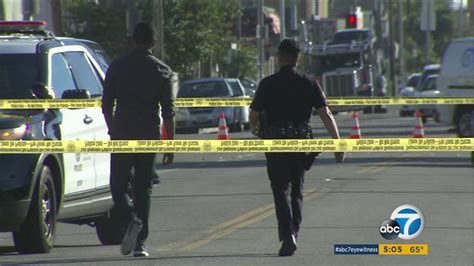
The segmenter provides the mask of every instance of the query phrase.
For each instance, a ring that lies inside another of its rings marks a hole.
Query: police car
[[[71,153],[61,154],[42,153],[44,154],[0,154],[0,232],[12,232],[16,249],[21,253],[46,253],[52,249],[57,228],[56,222],[94,225],[100,241],[104,244],[119,244],[124,232],[112,210],[113,204],[109,188],[110,154],[75,154]],[[2,21],[0,25],[0,99],[43,99],[48,98],[79,99],[100,98],[103,92],[104,70],[91,47],[100,47],[96,43],[84,40],[57,38],[50,32],[43,30],[47,23],[40,21]],[[91,109],[0,110],[0,140],[109,140],[106,124],[100,108]]]

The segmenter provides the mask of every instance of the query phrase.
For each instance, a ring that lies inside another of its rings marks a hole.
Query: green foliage
[[[193,78],[198,66],[198,62],[211,62],[219,64],[220,75],[235,77],[254,77],[256,72],[256,49],[248,45],[239,45],[241,50],[233,51],[229,50],[232,42],[237,42],[232,32],[236,19],[241,13],[240,0],[163,0],[164,27],[165,62],[171,66],[173,70],[179,73],[181,81]],[[67,25],[66,30],[68,36],[94,40],[103,45],[106,50],[113,59],[124,52],[123,46],[126,34],[125,21],[126,9],[110,9],[105,6],[105,1],[100,1],[100,5],[81,0],[65,0]],[[155,0],[134,0],[134,6],[141,21],[153,21]]]
[[[97,42],[101,44],[112,59],[123,53],[123,44],[126,36],[125,21],[125,10],[121,9],[110,9],[102,5],[80,0],[67,0],[66,5],[66,18],[68,22],[65,26],[65,35],[71,37],[89,39]]]
[[[4,3],[2,2],[0,2],[0,20],[4,20],[5,18],[4,9],[4,5],[3,7]]]
[[[410,1],[405,7],[405,13],[404,27],[406,39],[405,40],[405,49],[407,68],[408,71],[413,72],[420,72],[425,64],[425,32],[420,30],[420,22],[421,2],[417,1]],[[449,3],[446,1],[434,1],[436,13],[436,30],[430,33],[431,40],[430,45],[430,63],[439,63],[443,54],[445,48],[449,41],[454,38],[455,31],[454,26],[455,14],[449,8]]]
[[[238,1],[234,0],[167,0],[164,5],[165,22],[164,29],[166,60],[172,67],[176,71],[178,71],[184,80],[191,78],[196,70],[198,61],[205,61],[212,57],[217,61],[216,59],[225,58],[230,47],[232,36],[231,32],[233,24],[240,11]]]
[[[224,58],[222,58],[226,60],[220,60],[219,66],[220,66],[221,75],[225,77],[232,77],[241,79],[246,78],[255,79],[257,71],[256,61],[257,53],[256,47],[246,44],[240,44],[239,49],[235,50],[229,50],[228,55]]]

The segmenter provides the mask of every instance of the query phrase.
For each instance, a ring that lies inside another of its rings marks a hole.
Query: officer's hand
[[[172,163],[174,159],[174,153],[164,153],[162,161],[163,165],[168,165]]]
[[[336,163],[342,163],[344,161],[345,157],[345,153],[343,152],[337,152],[333,153],[335,154]]]

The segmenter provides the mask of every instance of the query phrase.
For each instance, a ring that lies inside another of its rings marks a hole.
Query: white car
[[[249,129],[249,106],[244,107],[208,107],[178,108],[176,112],[176,128],[186,130],[195,130],[201,128],[217,127],[221,113],[225,113],[226,123],[230,129],[236,131],[240,131]],[[250,98],[246,94],[244,88],[238,79],[230,78],[209,78],[207,79],[193,80],[185,82],[182,84],[177,94],[177,98],[243,98]]]
[[[439,75],[431,75],[427,77],[421,87],[416,91],[414,96],[419,98],[428,97],[438,97],[440,92],[436,87],[436,82]],[[415,109],[421,112],[423,124],[427,122],[427,118],[433,118],[437,122],[439,122],[439,116],[435,105],[417,105]]]
[[[411,97],[415,96],[415,94],[416,88],[420,78],[421,78],[421,73],[414,73],[408,77],[406,84],[400,91],[400,93],[399,93],[401,97]],[[402,105],[400,108],[400,115],[401,117],[408,116],[413,116],[413,115],[416,110],[415,106],[411,105]]]
[[[441,97],[463,97],[470,98],[474,97],[474,37],[455,40],[450,42],[445,51],[442,60],[441,71],[438,78],[437,85]],[[437,107],[441,122],[455,126],[460,137],[474,136],[473,119],[474,105],[465,105],[438,105]]]
[[[53,248],[57,229],[57,222],[95,225],[99,239],[104,244],[119,244],[125,231],[115,215],[110,215],[113,205],[109,186],[110,172],[110,155],[105,153],[66,153],[62,154],[48,153],[36,154],[0,154],[0,232],[12,232],[16,249],[21,253],[47,253]],[[42,29],[47,23],[40,21],[24,21],[16,22],[6,21],[0,23],[0,99],[45,99],[49,98],[66,99],[100,99],[103,91],[104,71],[89,47],[84,44],[84,40],[70,39],[65,42],[59,41],[52,33]],[[62,108],[58,109],[4,109],[0,110],[0,140],[108,140],[107,128],[103,114],[99,108]]]

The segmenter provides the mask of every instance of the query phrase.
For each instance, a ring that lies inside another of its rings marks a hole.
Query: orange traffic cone
[[[358,118],[358,114],[357,112],[353,112],[352,116],[353,120],[353,124],[351,128],[350,134],[350,138],[353,139],[360,139],[361,137],[361,132]]]
[[[413,138],[424,138],[424,129],[422,121],[422,115],[420,111],[416,111],[415,114],[415,130],[413,134]]]
[[[168,138],[167,127],[165,122],[162,123],[161,132],[161,140],[167,140]]]
[[[226,121],[224,112],[223,111],[220,115],[218,129],[218,140],[229,140],[230,138],[228,131],[228,128],[226,124]]]

